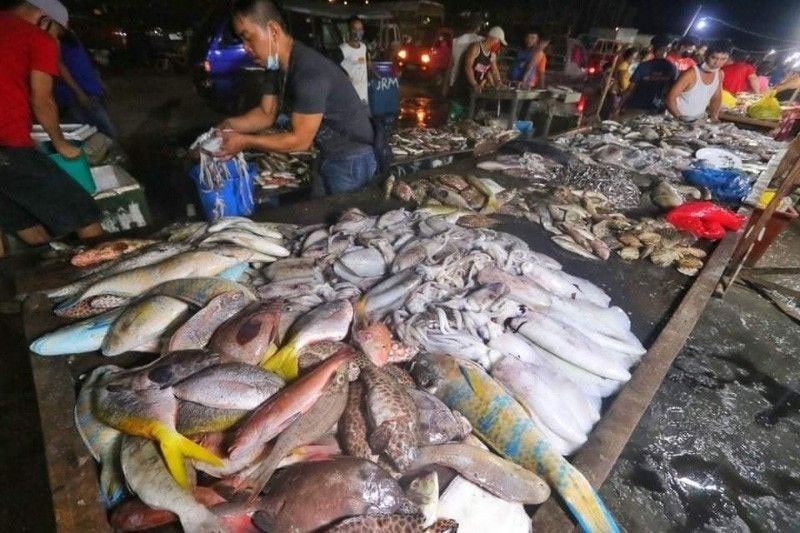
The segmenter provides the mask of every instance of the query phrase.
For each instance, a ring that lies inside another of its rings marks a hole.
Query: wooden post
[[[601,112],[609,91],[614,81],[615,72],[617,63],[620,56],[619,50],[615,55],[611,65],[609,74],[606,79],[600,101],[597,109],[596,116],[599,119],[601,119]]]

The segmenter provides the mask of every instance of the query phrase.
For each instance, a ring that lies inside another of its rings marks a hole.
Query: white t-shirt
[[[367,49],[365,43],[360,43],[357,49],[346,43],[339,45],[343,55],[343,59],[341,65],[348,75],[358,95],[359,99],[366,103],[368,99]]]
[[[466,33],[454,39],[452,46],[452,66],[449,71],[449,84],[452,88],[458,76],[460,70],[463,66],[461,63],[462,57],[471,44],[482,40],[481,36],[475,33]]]

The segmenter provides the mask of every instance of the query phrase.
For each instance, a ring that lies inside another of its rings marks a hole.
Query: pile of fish
[[[284,237],[275,226],[255,223],[245,218],[229,217],[213,224],[199,223],[184,225],[172,232],[168,240],[149,243],[121,241],[81,252],[72,261],[87,266],[78,280],[46,294],[56,302],[53,313],[62,317],[82,320],[36,340],[30,348],[41,355],[56,355],[87,352],[101,349],[105,355],[115,355],[129,350],[158,351],[157,341],[162,333],[187,313],[191,307],[203,307],[224,293],[235,291],[240,295],[237,301],[242,305],[255,298],[250,290],[234,281],[242,276],[248,268],[274,262],[277,258],[288,256],[290,252],[284,247]]]
[[[456,226],[445,216],[399,210],[372,218],[353,208],[331,226],[281,228],[288,256],[260,266],[239,247],[198,251],[223,256],[215,268],[147,285],[152,266],[118,270],[136,254],[109,264],[106,278],[138,272],[135,292],[108,281],[54,292],[74,295],[68,310],[89,298],[103,298],[103,306],[124,306],[101,314],[112,329],[100,344],[107,356],[139,347],[147,336],[160,355],[148,365],[125,370],[109,364],[95,369],[83,382],[76,405],[76,425],[100,468],[101,493],[114,527],[127,532],[179,521],[185,531],[530,531],[524,504],[540,504],[556,491],[584,531],[619,531],[617,524],[586,479],[563,458],[582,444],[600,415],[601,399],[616,392],[645,350],[631,332],[629,318],[600,287],[562,271],[560,264],[507,233]],[[94,330],[79,322],[44,336],[32,345],[34,352],[73,353],[89,346]],[[225,220],[217,227],[182,227],[167,238],[168,245],[196,246],[232,226],[273,231],[272,227]],[[235,276],[234,261],[251,265]]]
[[[490,145],[496,147],[518,136],[519,132],[512,130],[505,130],[495,127],[481,125],[473,121],[461,121],[442,128],[410,128],[397,131],[391,136],[390,145],[395,158],[418,157],[451,152],[466,151],[474,148],[479,151],[482,145]]]
[[[658,176],[674,182],[682,182],[681,172],[692,164],[697,150],[709,147],[718,147],[733,151],[744,163],[744,169],[755,177],[764,168],[764,164],[785,145],[757,132],[741,129],[730,123],[715,124],[706,122],[688,125],[664,116],[640,116],[623,123],[607,120],[588,132],[564,136],[556,140],[557,144],[568,148],[586,162],[597,163],[649,175]]]
[[[310,181],[310,165],[308,160],[294,155],[269,152],[271,153],[259,153],[252,162],[256,163],[258,174],[255,179],[259,186],[266,190],[286,187],[297,188]]]

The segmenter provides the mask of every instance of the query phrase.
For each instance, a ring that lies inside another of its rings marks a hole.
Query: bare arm
[[[284,152],[307,151],[312,147],[315,136],[320,127],[323,116],[322,114],[306,114],[292,113],[292,130],[283,133],[259,135],[234,132],[223,132],[223,145],[221,149],[215,156],[222,157],[230,157],[241,151],[248,150],[267,152]]]
[[[219,129],[229,129],[241,133],[256,133],[272,126],[276,122],[278,111],[278,103],[276,95],[263,95],[260,104],[256,107],[245,113],[236,117],[231,117],[225,120],[219,125]]]
[[[666,102],[668,111],[677,119],[681,119],[681,115],[677,107],[677,97],[690,88],[694,82],[695,74],[694,69],[690,69],[681,74],[671,88],[668,93]]]
[[[491,74],[490,78],[492,79],[492,83],[494,87],[501,87],[501,78],[498,67],[496,54],[492,54],[491,59]]]
[[[476,90],[480,90],[478,84],[474,77],[473,64],[479,53],[480,48],[480,43],[473,43],[466,53],[466,57],[464,59],[464,67],[467,81],[472,88]]]
[[[49,136],[55,149],[63,156],[70,159],[80,156],[80,150],[67,142],[60,128],[58,109],[52,93],[53,79],[49,74],[33,70],[31,74],[31,106],[34,115]]]
[[[747,79],[752,92],[756,94],[760,94],[760,85],[759,80],[757,74],[753,73]]]
[[[719,83],[715,92],[710,101],[709,108],[709,112],[711,120],[715,122],[719,120],[719,116],[721,107],[722,99],[722,87],[724,79],[724,72],[720,71],[719,74],[720,78]]]

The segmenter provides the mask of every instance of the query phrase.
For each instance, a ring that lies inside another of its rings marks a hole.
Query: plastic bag
[[[747,108],[747,114],[752,118],[764,120],[781,120],[781,111],[780,104],[773,90],[767,93],[760,99]]]
[[[719,169],[703,166],[696,166],[683,170],[682,174],[685,180],[692,185],[708,188],[716,199],[725,202],[735,203],[740,202],[749,194],[751,187],[748,175],[744,172],[731,169]]]
[[[737,101],[734,95],[724,89],[722,92],[722,107],[726,108],[731,109],[735,108]]]
[[[667,214],[666,220],[677,228],[691,233],[698,237],[713,240],[723,239],[726,230],[735,231],[739,230],[746,218],[708,201],[697,201],[684,204],[674,209]]]

